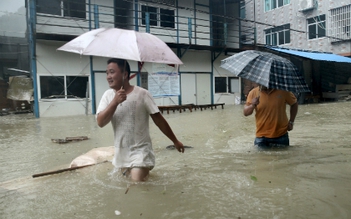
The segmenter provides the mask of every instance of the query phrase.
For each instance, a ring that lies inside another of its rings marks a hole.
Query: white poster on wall
[[[152,70],[148,77],[148,89],[151,94],[155,97],[176,96],[180,95],[179,77],[178,68],[176,67],[170,66],[166,64],[161,64],[153,63]]]

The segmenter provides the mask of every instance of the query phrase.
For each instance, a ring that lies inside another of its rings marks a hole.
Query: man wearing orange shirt
[[[292,92],[274,89],[269,89],[263,86],[258,86],[249,92],[246,103],[244,107],[244,115],[249,117],[255,110],[256,128],[256,136],[254,144],[262,148],[281,147],[289,146],[289,140],[288,131],[293,130],[294,121],[298,111],[298,105],[296,97]],[[286,105],[290,105],[290,118],[289,120],[286,111]]]

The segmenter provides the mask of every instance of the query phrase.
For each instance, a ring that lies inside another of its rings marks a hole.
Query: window
[[[61,0],[53,0],[49,1],[45,0],[37,0],[37,8],[36,8],[38,13],[43,13],[48,14],[57,15],[61,16],[62,15],[61,8]]]
[[[63,2],[64,15],[65,17],[69,17],[86,18],[86,4],[85,0],[66,0],[61,2]]]
[[[37,12],[40,13],[49,14],[68,17],[84,18],[85,20],[86,16],[86,4],[85,0],[49,0],[51,1],[45,0],[37,0]]]
[[[326,17],[325,15],[322,15],[307,19],[308,31],[308,39],[313,39],[323,37],[327,36],[326,35]]]
[[[237,77],[230,77],[228,78],[229,82],[229,91],[227,92],[232,93],[240,93],[240,91],[239,78]]]
[[[146,14],[149,13],[149,22],[150,26],[164,27],[169,28],[175,28],[175,10],[168,9],[151,6],[141,5],[141,21],[142,25],[146,25],[147,23]]]
[[[350,29],[351,23],[351,4],[345,6],[330,10],[331,17],[330,22],[330,35],[335,38],[331,38],[332,42],[343,40],[349,40],[351,35]]]
[[[241,2],[240,0],[240,18],[244,19],[245,18],[246,18],[245,3],[246,2],[242,0]]]
[[[62,98],[62,99],[79,98],[86,98],[87,85],[89,80],[88,76],[40,76],[40,89],[41,99]]]
[[[163,27],[175,28],[174,19],[175,21],[174,10],[162,9],[161,7],[160,12],[160,19],[161,23],[160,26]]]
[[[215,77],[215,93],[238,93],[240,92],[239,79],[238,77]]]
[[[290,0],[265,0],[265,11],[269,11],[279,7],[281,7],[285,5],[290,4]]]
[[[290,24],[286,24],[284,25],[272,28],[265,30],[265,34],[266,44],[269,45],[278,45],[290,43]]]
[[[154,3],[155,5],[155,3],[160,4],[174,6],[176,5],[176,0],[141,0],[144,2]]]
[[[147,24],[146,15],[147,11],[149,14],[149,21],[150,26],[157,26],[158,21],[157,16],[157,8],[148,6],[142,5],[142,24],[145,25]]]

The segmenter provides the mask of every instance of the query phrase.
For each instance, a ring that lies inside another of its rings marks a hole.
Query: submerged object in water
[[[174,145],[170,145],[166,147],[166,149],[171,150],[175,149],[175,146]],[[184,148],[194,148],[191,146],[184,146]]]

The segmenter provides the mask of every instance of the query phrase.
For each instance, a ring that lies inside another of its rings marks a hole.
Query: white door
[[[196,81],[196,75],[194,74],[182,74],[181,77],[181,92],[182,104],[197,104],[196,101],[196,85],[195,87]]]
[[[210,104],[211,104],[211,75],[209,74],[196,74],[196,91],[197,101],[197,105]]]

